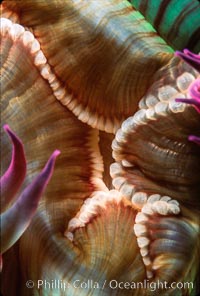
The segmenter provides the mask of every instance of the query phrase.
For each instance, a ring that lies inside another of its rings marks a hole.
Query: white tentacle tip
[[[6,32],[9,32],[12,26],[12,23],[9,19],[5,18],[0,18],[0,22],[1,32],[2,36],[4,36],[8,33]]]
[[[142,209],[142,213],[149,215],[155,214],[154,213],[154,211],[152,209],[152,205],[150,204],[145,204]]]
[[[138,237],[142,237],[141,236],[146,234],[147,233],[147,229],[145,225],[139,224],[135,224],[133,228],[134,228],[135,235]]]
[[[148,217],[143,213],[139,212],[136,216],[135,221],[135,223],[141,223],[142,224],[148,221]]]
[[[74,239],[74,237],[73,233],[69,232],[65,232],[64,235],[66,237],[71,241],[75,240]]]
[[[137,239],[137,240],[139,248],[141,248],[145,247],[149,245],[150,241],[147,237],[140,237],[138,238]]]
[[[157,213],[161,215],[167,215],[169,213],[168,206],[167,202],[163,201],[159,200],[161,201],[157,201],[152,204],[152,211],[153,209],[154,213]]]
[[[12,36],[13,41],[16,41],[25,31],[24,27],[18,24],[14,24],[14,26],[13,24],[10,31],[10,35]]]
[[[143,192],[136,192],[138,193],[134,193],[132,197],[132,203],[137,207],[141,209],[144,204],[146,204],[147,200],[147,194]]]
[[[47,62],[46,58],[41,50],[36,54],[34,62],[36,66],[42,65],[46,63]]]

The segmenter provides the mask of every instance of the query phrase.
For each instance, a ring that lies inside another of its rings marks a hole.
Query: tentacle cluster
[[[8,125],[5,125],[4,128],[12,140],[13,146],[12,160],[8,169],[5,173],[0,180],[0,186],[2,195],[4,202],[4,208],[2,208],[3,212],[1,215],[1,255],[6,251],[17,241],[27,228],[31,222],[32,218],[36,211],[40,198],[46,187],[52,175],[56,158],[60,154],[60,150],[56,150],[49,159],[47,163],[42,171],[22,193],[9,209],[5,211],[5,209],[10,203],[24,180],[26,171],[26,161],[23,147],[22,143],[18,137],[11,131]],[[1,260],[1,269],[2,267],[2,258]]]

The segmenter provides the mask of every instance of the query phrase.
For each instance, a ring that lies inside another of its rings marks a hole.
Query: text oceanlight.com
[[[163,290],[168,289],[193,289],[193,282],[175,282],[169,283],[166,281],[161,282],[160,280],[154,281],[145,280],[141,282],[128,282],[118,281],[114,279],[110,280],[106,280],[98,282],[92,280],[82,281],[77,279],[72,282],[68,282],[63,280],[53,280],[49,281],[45,280],[36,280],[38,281],[29,280],[25,283],[27,288],[43,289],[54,290],[62,290],[64,291],[71,288],[78,289],[100,289],[102,290],[108,288],[115,290],[116,289],[126,290],[145,289],[152,291],[163,289]]]

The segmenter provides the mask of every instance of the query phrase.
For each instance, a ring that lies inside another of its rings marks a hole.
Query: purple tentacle
[[[2,229],[1,233],[2,239],[1,249],[1,253],[3,253],[13,245],[20,237],[29,225],[33,216],[36,212],[39,200],[47,185],[53,173],[56,157],[60,154],[60,150],[56,150],[51,156],[45,166],[41,173],[35,178],[31,184],[27,186],[20,196],[10,209],[9,209],[1,215]]]
[[[9,136],[11,140],[13,145],[12,154],[12,158],[9,166],[7,170],[4,175],[0,178],[1,202],[1,211],[4,211],[8,205],[19,189],[23,182],[26,174],[26,159],[25,157],[23,145],[21,141],[10,128],[8,125],[4,125],[4,129],[7,133]]]
[[[198,71],[200,72],[200,55],[195,54],[191,52],[187,49],[184,49],[183,52],[177,51],[176,50],[175,55],[180,57],[181,58],[189,64]]]
[[[190,86],[188,92],[190,99],[178,98],[176,98],[175,102],[180,102],[194,105],[195,109],[200,113],[200,80],[198,77]],[[178,51],[174,54],[180,57],[200,72],[200,55],[193,54],[193,53],[186,49],[182,52],[184,53]],[[198,137],[194,135],[189,135],[188,140],[200,145],[200,137]]]
[[[197,100],[193,99],[188,99],[180,98],[176,98],[175,100],[176,102],[180,102],[188,104],[194,105],[198,112],[200,113],[200,104]]]
[[[189,97],[191,97],[190,99],[178,98],[177,97],[176,102],[181,102],[194,105],[194,106],[199,113],[200,113],[200,79],[197,78],[190,86],[188,92]]]
[[[197,144],[198,145],[200,145],[200,137],[194,136],[195,135],[190,135],[188,138],[188,140],[193,142]]]
[[[198,78],[190,85],[192,86],[190,86],[188,91],[189,95],[190,96],[195,100],[196,100],[197,103],[200,110],[200,78]]]

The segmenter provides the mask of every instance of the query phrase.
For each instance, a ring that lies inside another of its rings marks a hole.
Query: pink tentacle
[[[3,253],[13,245],[20,237],[30,224],[31,220],[37,209],[38,204],[42,194],[44,191],[53,173],[56,158],[60,154],[60,150],[55,150],[49,159],[41,173],[35,178],[31,184],[27,186],[20,196],[10,209],[9,209],[1,215],[2,229],[1,235],[2,235],[1,253]]]
[[[200,80],[198,77],[190,86],[188,92],[190,99],[178,98],[176,98],[176,102],[180,102],[194,105],[195,109],[200,113]],[[200,71],[200,55],[194,54],[188,50],[186,48],[183,52],[183,53],[178,51],[174,54],[177,56],[178,56],[184,60],[192,66],[198,71]],[[198,145],[200,145],[200,137],[193,135],[189,135],[188,140],[193,142],[197,144]]]
[[[9,166],[7,170],[4,174],[0,179],[1,199],[1,210],[4,211],[19,189],[23,182],[26,174],[26,159],[25,157],[23,145],[21,141],[10,128],[8,125],[4,125],[4,129],[9,136],[11,140],[13,145],[12,154],[12,158]]]
[[[200,137],[194,136],[195,135],[190,135],[188,138],[188,140],[193,142],[197,144],[198,145],[200,145]]]
[[[184,49],[183,52],[177,51],[176,50],[175,55],[181,58],[186,62],[189,64],[198,71],[200,72],[200,55],[195,54],[191,52],[187,49]]]

